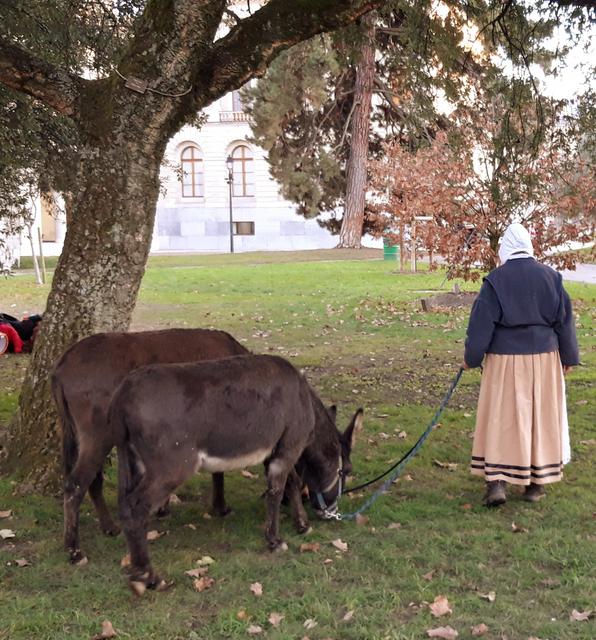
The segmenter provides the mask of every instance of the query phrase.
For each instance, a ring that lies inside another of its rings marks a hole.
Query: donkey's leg
[[[302,482],[294,468],[288,474],[285,490],[285,494],[288,498],[290,505],[293,521],[297,532],[302,534],[307,532],[311,529],[305,509],[302,500]]]
[[[121,499],[120,514],[122,527],[127,540],[131,563],[129,580],[131,588],[136,594],[141,595],[145,588],[160,589],[165,588],[166,584],[154,571],[150,561],[147,538],[148,519],[154,505],[163,504],[165,498],[169,495],[169,491],[158,481],[151,482],[145,477],[132,491]]]
[[[222,517],[226,516],[231,512],[231,508],[225,503],[224,486],[224,475],[222,472],[212,473],[212,513],[217,516]]]
[[[282,456],[278,455],[274,458],[270,459],[267,471],[267,514],[265,530],[265,535],[269,549],[273,551],[283,547],[284,544],[279,535],[279,520],[280,506],[289,472],[293,469],[294,462]]]
[[[99,520],[101,531],[107,535],[115,536],[120,533],[120,528],[113,520],[109,512],[103,496],[103,469],[101,469],[91,483],[89,487],[89,493],[95,507]]]
[[[86,561],[86,557],[79,547],[79,528],[80,506],[84,497],[92,482],[100,471],[103,458],[99,461],[92,456],[88,455],[83,451],[79,451],[78,458],[73,470],[65,477],[63,506],[64,512],[64,545],[69,554],[71,564],[80,564]]]

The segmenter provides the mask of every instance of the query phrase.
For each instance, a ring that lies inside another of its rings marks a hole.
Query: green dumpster
[[[399,245],[392,245],[389,241],[384,239],[383,242],[383,259],[390,261],[399,261],[400,257],[400,249]]]

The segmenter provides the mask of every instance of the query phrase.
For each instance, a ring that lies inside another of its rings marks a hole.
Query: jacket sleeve
[[[468,366],[474,368],[480,366],[492,340],[496,324],[500,319],[502,314],[499,300],[493,287],[488,280],[485,280],[475,301],[469,319],[466,337],[464,360]]]
[[[561,288],[561,297],[557,320],[554,326],[555,331],[558,337],[560,358],[563,365],[572,366],[579,364],[579,352],[575,329],[575,325],[570,298],[564,288]]]

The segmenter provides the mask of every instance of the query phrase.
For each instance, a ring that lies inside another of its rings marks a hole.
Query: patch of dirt
[[[461,292],[459,293],[449,292],[421,299],[421,304],[423,311],[427,312],[464,307],[471,307],[478,294],[471,292]]]

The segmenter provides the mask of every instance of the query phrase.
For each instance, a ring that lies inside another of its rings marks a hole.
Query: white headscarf
[[[499,258],[502,265],[508,260],[512,259],[533,257],[534,253],[530,235],[526,228],[519,223],[512,223],[506,229],[501,240],[499,251]]]

